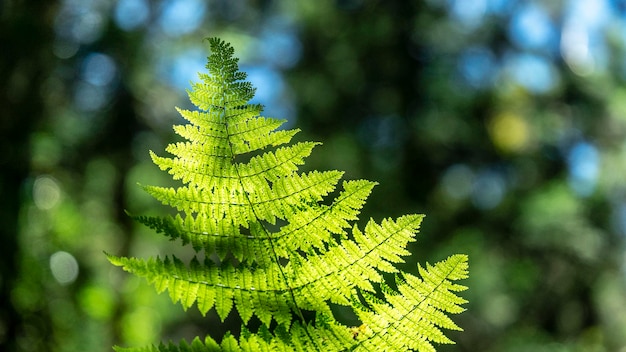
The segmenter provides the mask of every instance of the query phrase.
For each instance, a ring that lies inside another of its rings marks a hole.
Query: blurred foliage
[[[4,53],[0,63],[0,193],[2,197],[0,351],[109,351],[112,344],[139,345],[156,340],[201,335],[214,327],[214,316],[203,320],[191,311],[183,315],[162,296],[156,296],[146,285],[108,265],[102,250],[121,255],[152,256],[169,244],[131,221],[124,212],[145,213],[165,211],[139,189],[136,183],[167,185],[168,180],[150,164],[146,149],[161,150],[172,138],[170,127],[178,118],[172,106],[189,107],[183,93],[206,58],[205,36],[218,36],[233,43],[268,115],[286,119],[303,130],[301,139],[325,142],[310,158],[310,169],[347,169],[347,178],[366,178],[379,182],[363,215],[379,218],[413,212],[425,213],[424,238],[411,248],[417,261],[438,261],[450,252],[470,253],[469,310],[459,318],[466,331],[452,338],[459,344],[442,350],[471,351],[618,351],[626,349],[626,184],[623,179],[626,169],[626,65],[626,8],[620,1],[435,0],[407,1],[348,0],[296,1],[157,0],[25,1],[8,0],[0,3],[0,41]]]

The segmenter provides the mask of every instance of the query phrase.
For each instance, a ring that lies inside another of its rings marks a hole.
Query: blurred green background
[[[289,119],[288,126],[304,130],[295,139],[321,141],[305,168],[347,170],[346,177],[380,181],[364,210],[362,219],[423,213],[427,215],[411,260],[435,262],[457,252],[471,255],[467,312],[454,318],[466,331],[449,335],[459,343],[443,351],[626,351],[626,75],[626,1],[436,0],[393,1],[357,0],[282,1],[174,0],[6,0],[0,3],[0,219],[0,351],[110,351],[113,344],[139,345],[239,328],[235,318],[223,328],[212,314],[204,319],[193,309],[186,313],[141,281],[108,264],[103,252],[144,257],[171,252],[170,243],[130,220],[124,210],[137,214],[157,214],[168,211],[142,192],[137,183],[167,185],[173,181],[149,162],[148,149],[160,152],[174,139],[171,124],[183,122],[173,107],[191,108],[184,91],[204,67],[208,51],[204,37],[217,36],[232,43],[250,80],[258,88],[255,101],[266,105],[265,115]]]

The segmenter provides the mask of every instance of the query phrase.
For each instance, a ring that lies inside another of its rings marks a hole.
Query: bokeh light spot
[[[114,298],[111,292],[104,289],[105,288],[94,286],[89,286],[81,291],[79,297],[82,308],[87,314],[97,319],[107,319],[113,314],[114,308]]]
[[[59,202],[61,198],[61,190],[59,186],[57,181],[53,178],[49,176],[39,176],[35,181],[33,187],[33,200],[36,207],[42,210],[49,210],[55,207]]]
[[[474,173],[467,165],[461,164],[450,166],[444,173],[442,180],[442,186],[444,191],[450,198],[457,199],[466,199],[471,193],[474,180]]]
[[[114,79],[117,72],[117,67],[114,60],[110,56],[99,53],[91,53],[83,60],[82,74],[85,81],[96,86],[105,86],[111,83]]]
[[[582,0],[568,0],[566,7],[567,16],[572,19],[576,19],[580,25],[589,28],[595,28],[603,25],[608,19],[610,14],[609,5],[609,1],[603,0],[594,1]]]
[[[510,296],[501,293],[499,294],[494,294],[489,301],[489,306],[483,313],[486,320],[495,326],[502,327],[508,325],[516,319],[518,315],[518,303],[513,300]]]
[[[569,170],[568,179],[569,186],[580,196],[588,196],[594,191],[599,172],[599,156],[597,148],[588,142],[580,142],[573,146],[570,150],[567,157],[568,169]]]
[[[287,27],[287,28],[270,29],[264,32],[261,38],[261,42],[260,46],[261,54],[265,59],[273,65],[280,68],[291,68],[298,62],[301,56],[302,49],[300,41],[294,32]]]
[[[561,45],[560,49],[563,58],[572,71],[576,74],[582,76],[587,76],[601,70],[606,68],[607,50],[603,32],[606,24],[610,22],[610,13],[608,1],[599,1],[571,0],[567,2],[566,13],[561,35]]]
[[[69,252],[59,251],[51,255],[49,264],[52,274],[59,284],[63,285],[67,285],[75,281],[78,276],[79,270],[79,266],[77,260]]]
[[[292,98],[287,91],[287,87],[281,72],[267,65],[256,65],[252,66],[243,66],[242,68],[248,75],[247,79],[256,89],[254,98],[249,102],[264,105],[264,110],[263,114],[266,116],[284,118],[288,120],[288,124],[282,127],[286,127],[295,123],[296,119],[294,112],[295,108]]]
[[[512,79],[531,92],[542,94],[550,91],[556,87],[559,77],[558,73],[555,69],[550,61],[544,57],[532,54],[524,53],[520,54],[515,54],[507,56],[507,67]]]
[[[476,27],[481,23],[488,9],[488,0],[477,0],[473,1],[459,0],[450,0],[448,3],[448,10],[452,18],[459,22],[461,24],[467,27]]]
[[[90,6],[90,2],[78,2],[72,3],[66,2],[55,18],[55,31],[58,36],[64,39],[72,41],[79,44],[89,44],[100,38],[104,29],[105,21],[102,15],[98,10]]]
[[[117,2],[114,11],[114,19],[118,27],[126,31],[130,31],[138,28],[142,26],[147,22],[149,15],[149,5],[147,0],[121,0]]]
[[[499,150],[506,153],[513,153],[522,151],[528,144],[530,133],[528,124],[523,117],[520,116],[511,112],[505,112],[495,116],[490,122],[488,126],[488,130],[494,146]]]
[[[487,87],[492,83],[497,72],[497,63],[495,57],[491,51],[484,47],[471,47],[459,56],[458,68],[464,79],[472,86],[476,88],[483,88]]]
[[[252,101],[254,103],[260,103],[266,105],[275,97],[281,95],[284,88],[284,82],[279,72],[267,66],[247,66],[242,68],[248,75],[247,80],[251,82],[256,89],[255,96]]]
[[[206,3],[199,0],[169,0],[164,3],[162,12],[159,19],[159,23],[163,31],[168,35],[174,37],[189,33],[193,31],[200,26],[204,17],[206,10]]]
[[[149,343],[155,339],[161,331],[161,316],[158,312],[151,308],[143,306],[139,306],[135,310],[123,317],[122,324],[123,337],[130,345],[140,345]]]
[[[614,230],[622,236],[626,238],[626,201],[622,201],[613,206],[613,211],[611,219]],[[626,251],[624,254],[626,255]]]
[[[478,209],[485,210],[489,210],[494,208],[500,204],[506,192],[506,185],[502,176],[498,173],[491,171],[485,171],[478,174],[473,185],[471,197],[472,202]]]
[[[87,112],[95,111],[101,109],[110,99],[110,92],[102,87],[93,85],[85,82],[77,82],[74,88],[74,104],[79,110]]]
[[[79,48],[79,44],[74,41],[58,39],[53,43],[53,51],[54,55],[61,59],[67,59],[72,57],[78,52]]]
[[[161,75],[168,84],[173,87],[182,91],[189,88],[190,82],[197,81],[198,76],[197,73],[205,71],[206,57],[205,53],[197,48],[188,49],[173,57],[166,57],[159,62],[159,70]]]
[[[548,49],[549,52],[555,38],[555,28],[545,9],[536,4],[532,3],[523,7],[514,13],[509,30],[510,36],[513,42],[519,47],[525,49]]]
[[[578,23],[569,23],[564,26],[562,33],[561,46],[561,52],[565,61],[573,72],[581,76],[587,76],[595,71],[595,61],[590,49],[589,34],[585,28],[578,25]]]

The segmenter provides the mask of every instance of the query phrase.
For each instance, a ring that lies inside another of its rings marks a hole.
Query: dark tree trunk
[[[12,304],[12,289],[19,271],[20,249],[18,243],[18,217],[23,196],[23,182],[28,175],[30,162],[29,137],[45,114],[44,107],[40,92],[40,86],[53,66],[51,17],[56,1],[7,1],[0,3],[0,42],[2,46],[2,57],[0,61],[0,240],[0,319],[0,351],[18,351],[17,338],[24,325],[21,316]]]

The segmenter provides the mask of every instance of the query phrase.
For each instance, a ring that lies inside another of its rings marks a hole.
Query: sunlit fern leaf
[[[332,325],[325,324],[322,328],[311,325],[304,327],[296,323],[287,331],[284,326],[279,326],[276,333],[271,332],[265,327],[261,327],[257,333],[252,333],[244,327],[239,338],[227,333],[219,343],[208,335],[203,341],[197,336],[190,345],[185,339],[176,344],[172,342],[137,348],[125,348],[117,346],[113,349],[117,352],[206,352],[210,351],[233,352],[272,352],[313,351],[317,350],[330,351],[346,351],[350,349],[345,346],[353,346],[355,342],[354,335],[344,327],[336,324]]]
[[[300,172],[299,168],[319,142],[291,142],[298,129],[280,129],[285,120],[262,117],[262,106],[249,103],[255,91],[238,67],[233,48],[222,40],[213,38],[208,40],[212,51],[207,64],[208,73],[202,73],[187,94],[199,110],[176,109],[188,123],[174,126],[174,131],[185,140],[170,144],[165,149],[169,157],[150,152],[153,162],[183,184],[177,187],[142,186],[154,198],[176,210],[176,215],[156,216],[134,216],[136,220],[163,235],[191,246],[196,253],[188,263],[173,255],[144,259],[106,254],[112,263],[148,281],[160,292],[167,291],[172,301],[180,303],[185,310],[195,305],[203,315],[214,309],[222,322],[235,309],[243,322],[242,334],[237,337],[227,333],[217,342],[213,338],[134,349],[115,348],[119,351],[263,351],[433,350],[433,343],[451,343],[441,329],[460,329],[447,315],[461,313],[464,300],[455,294],[465,288],[452,282],[467,277],[467,257],[460,255],[426,268],[418,267],[418,276],[399,270],[396,265],[405,261],[408,243],[415,241],[423,215],[407,215],[377,223],[371,219],[361,228],[355,223],[375,183],[367,180],[340,181],[344,173],[336,170]],[[335,319],[332,305],[350,306],[363,323],[350,328]],[[385,281],[386,272],[397,275],[397,290],[390,288]],[[263,324],[255,334],[246,327],[254,316]]]
[[[216,266],[209,259],[201,263],[195,258],[188,269],[177,257],[161,259],[110,258],[114,264],[119,265],[154,284],[159,292],[168,289],[173,302],[180,302],[186,310],[198,300],[198,307],[204,315],[213,305],[212,300],[202,296],[215,297],[214,305],[222,321],[230,312],[234,302],[244,322],[249,320],[253,312],[267,325],[271,322],[267,320],[272,314],[279,323],[289,323],[291,318],[290,309],[298,308],[330,314],[329,302],[348,306],[355,288],[373,292],[372,282],[382,282],[380,271],[397,271],[391,264],[403,261],[396,253],[398,247],[403,248],[411,241],[423,217],[415,215],[401,217],[395,221],[386,218],[380,226],[371,221],[367,224],[365,234],[354,227],[355,241],[345,240],[321,254],[298,258],[299,254],[293,253],[291,262],[285,265],[273,263],[264,268],[234,267],[230,265]],[[294,294],[293,298],[289,297],[290,292]]]
[[[218,248],[230,248],[232,255],[239,260],[261,260],[271,258],[271,247],[263,243],[272,240],[276,241],[273,249],[276,255],[283,258],[288,257],[290,253],[298,249],[307,253],[311,248],[322,249],[326,243],[332,242],[332,235],[347,235],[346,228],[350,227],[350,221],[358,220],[358,214],[366,199],[375,183],[362,180],[344,181],[342,190],[338,197],[329,205],[320,204],[306,205],[300,210],[293,212],[298,216],[289,216],[289,223],[281,228],[279,232],[269,233],[264,236],[244,234],[230,219],[217,219],[212,217],[188,215],[183,218],[179,215],[160,217],[137,216],[135,219],[162,234],[168,236],[172,239],[180,239],[183,244],[191,244],[196,251],[204,250],[209,253],[213,252]],[[251,224],[251,232],[258,234],[264,231],[259,228],[260,224],[256,222]]]
[[[402,274],[403,278],[397,277],[398,290],[394,291],[387,287],[383,290],[385,301],[368,294],[364,294],[369,309],[362,309],[356,313],[368,328],[370,336],[361,342],[358,350],[368,351],[374,348],[380,348],[401,351],[406,350],[429,351],[436,351],[432,343],[449,344],[454,342],[446,337],[441,329],[456,330],[463,330],[449,318],[447,314],[458,314],[465,310],[460,306],[468,301],[459,297],[456,293],[468,289],[464,286],[455,284],[451,281],[468,278],[468,264],[466,255],[454,255],[432,266],[428,264],[426,269],[419,266],[418,270],[422,278],[406,273]]]

